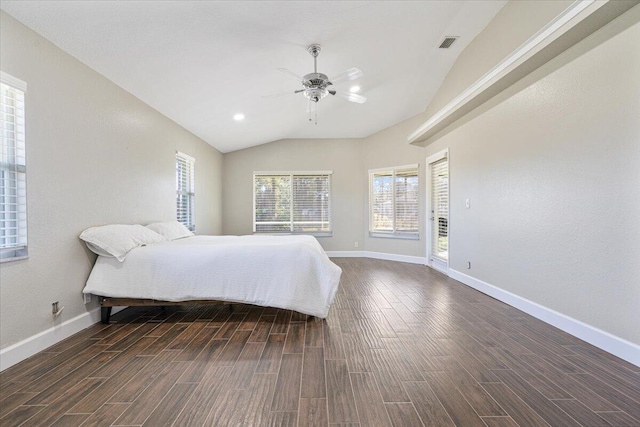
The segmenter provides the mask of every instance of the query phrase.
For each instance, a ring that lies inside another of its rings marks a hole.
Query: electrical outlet
[[[470,200],[468,197],[465,201],[465,206],[468,210],[470,207]]]
[[[358,248],[359,247],[359,243],[360,242],[356,241],[354,246],[356,247],[354,248]]]
[[[467,269],[471,269],[471,263],[469,260],[468,263]]]
[[[91,294],[87,294],[83,293],[83,296],[84,304],[89,304],[91,301]]]
[[[56,317],[60,315],[64,309],[64,307],[60,307],[59,301],[56,301],[52,303],[52,313],[54,317]]]

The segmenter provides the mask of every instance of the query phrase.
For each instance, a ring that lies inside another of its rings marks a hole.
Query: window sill
[[[420,240],[419,234],[415,233],[397,233],[387,232],[389,233],[381,232],[369,232],[369,237],[374,238],[387,238],[391,239],[412,240]]]
[[[332,232],[316,232],[318,233],[310,232],[301,232],[297,233],[285,232],[253,232],[254,235],[271,235],[275,236],[280,235],[308,235],[316,237],[332,237]]]
[[[15,261],[25,260],[29,258],[27,255],[23,255],[25,256],[20,256],[4,258],[0,258],[0,263],[6,263],[10,262]]]

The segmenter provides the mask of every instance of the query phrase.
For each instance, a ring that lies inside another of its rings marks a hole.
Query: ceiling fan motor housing
[[[309,73],[303,77],[303,84],[305,88],[304,93],[306,97],[312,101],[317,102],[328,94],[327,88],[331,83],[327,75],[320,73]]]

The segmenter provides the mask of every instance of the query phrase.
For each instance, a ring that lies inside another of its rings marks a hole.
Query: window
[[[298,173],[282,172],[275,173],[254,173],[254,226],[253,231],[257,233],[292,233],[322,235],[330,235],[332,231],[330,208],[330,180],[331,172],[302,172]]]
[[[369,223],[370,235],[374,237],[389,237],[419,239],[419,214],[418,195],[419,191],[418,170],[418,164],[400,167],[374,170],[369,170],[369,181],[370,201],[369,211],[370,219]]]
[[[176,152],[176,187],[177,191],[176,195],[177,205],[177,220],[184,225],[191,231],[195,231],[195,159],[183,153]]]
[[[27,258],[27,220],[26,197],[26,164],[25,141],[25,101],[26,83],[4,73],[0,73],[0,128],[1,132],[0,155],[0,261],[7,261]]]

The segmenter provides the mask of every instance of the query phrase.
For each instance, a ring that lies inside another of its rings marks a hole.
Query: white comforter
[[[311,236],[194,236],[186,238],[137,248],[129,253],[124,262],[119,262],[114,258],[98,257],[83,292],[108,297],[153,299],[166,301],[213,300],[247,303],[293,310],[325,319],[336,294],[342,269],[331,262],[316,239]]]

